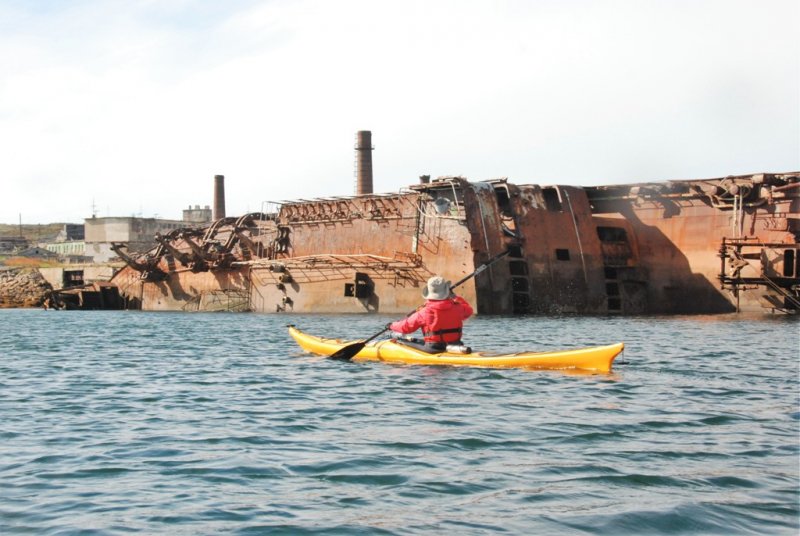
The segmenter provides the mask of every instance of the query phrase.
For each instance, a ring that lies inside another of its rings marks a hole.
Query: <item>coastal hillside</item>
[[[0,224],[0,238],[13,237],[17,237],[21,236],[31,242],[49,241],[54,239],[58,234],[65,224],[63,223],[50,223],[48,224],[15,224]]]

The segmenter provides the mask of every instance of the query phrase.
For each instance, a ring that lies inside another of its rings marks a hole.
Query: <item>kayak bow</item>
[[[495,354],[483,352],[475,352],[467,354],[446,352],[437,354],[430,354],[400,343],[393,339],[370,342],[352,358],[356,361],[382,361],[391,363],[433,365],[445,365],[504,368],[559,369],[576,369],[603,372],[609,372],[616,357],[625,348],[623,343],[585,348],[538,352],[524,352],[508,354]],[[308,334],[290,325],[289,333],[301,348],[307,352],[324,356],[330,356],[342,348],[354,342],[319,337]]]

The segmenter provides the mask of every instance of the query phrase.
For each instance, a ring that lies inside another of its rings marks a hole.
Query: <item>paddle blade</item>
[[[333,354],[328,357],[332,359],[346,360],[350,360],[364,348],[366,342],[356,342],[358,343],[351,344],[341,348]]]

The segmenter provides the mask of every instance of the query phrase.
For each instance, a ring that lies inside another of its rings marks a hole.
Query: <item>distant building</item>
[[[43,244],[42,247],[63,257],[74,256],[85,256],[85,240],[72,240],[70,241],[55,242]]]
[[[64,242],[79,241],[83,241],[85,237],[85,226],[82,224],[74,224],[66,223],[55,239],[55,242],[59,243]]]
[[[183,221],[188,223],[197,224],[203,224],[210,223],[212,219],[212,211],[209,205],[207,205],[201,209],[199,205],[195,205],[193,209],[190,204],[188,209],[183,209]]]
[[[84,265],[77,265],[50,267],[40,267],[38,270],[42,275],[55,289],[59,289],[72,287],[99,282],[106,282],[112,278],[116,270],[113,266],[103,265],[86,264]]]
[[[91,258],[85,256],[85,226],[82,224],[64,224],[64,226],[52,242],[42,243],[38,245],[58,255],[62,261],[72,263],[91,262]]]
[[[186,227],[186,221],[149,218],[123,217],[110,217],[100,218],[94,217],[85,219],[85,255],[91,257],[93,262],[100,263],[109,261],[118,256],[111,248],[111,243],[125,243],[130,254],[143,253],[154,247],[157,243],[154,238],[156,233],[164,234],[176,229]]]
[[[28,247],[29,243],[28,240],[22,237],[0,237],[0,253],[8,254],[21,249]]]
[[[45,259],[57,259],[58,254],[51,251],[43,247],[38,246],[34,246],[17,252],[16,255],[22,257]]]

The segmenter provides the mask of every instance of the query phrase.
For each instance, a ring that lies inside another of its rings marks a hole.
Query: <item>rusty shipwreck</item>
[[[148,310],[350,313],[408,313],[421,303],[420,290],[429,276],[440,273],[455,281],[507,248],[511,253],[460,289],[480,314],[676,314],[754,311],[793,313],[800,311],[800,173],[768,173],[705,179],[590,187],[515,184],[505,179],[474,182],[461,177],[423,178],[396,193],[372,194],[371,162],[360,162],[357,195],[275,203],[270,211],[225,217],[222,176],[215,179],[214,221],[208,226],[177,229],[156,237],[157,245],[143,256],[128,255],[122,243],[113,247],[128,265],[112,278],[127,307]],[[358,157],[368,161],[369,150],[360,150]]]

